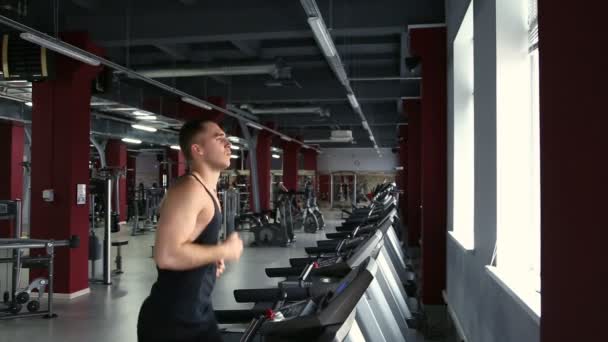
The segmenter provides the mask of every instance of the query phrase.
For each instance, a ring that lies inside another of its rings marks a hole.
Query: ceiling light
[[[148,116],[153,115],[149,112],[140,110],[137,110],[132,113],[132,114],[136,116]]]
[[[336,49],[334,45],[333,41],[324,23],[321,18],[317,17],[312,17],[307,20],[323,52],[326,57],[336,57]]]
[[[234,150],[240,150],[240,146],[235,145],[231,145],[231,146],[230,148]]]
[[[25,105],[29,107],[32,107],[33,105],[33,103],[28,101],[29,102],[25,102]]]
[[[271,147],[271,151],[276,152],[280,152],[281,150],[275,147]]]
[[[350,103],[353,108],[353,109],[360,108],[360,106],[354,94],[353,93],[349,93],[348,95],[347,93],[347,97]]]
[[[157,130],[156,128],[148,126],[135,124],[132,124],[131,127],[136,129],[145,131],[150,132],[156,132]]]
[[[370,135],[369,138],[372,142],[375,142],[375,139],[373,135]]]
[[[278,154],[272,154],[272,158],[276,159],[280,159],[280,155]]]
[[[264,129],[263,128],[263,127],[257,124],[250,122],[248,122],[247,125],[248,126],[255,129],[260,130]]]
[[[85,55],[80,52],[75,50],[67,44],[67,46],[60,44],[64,42],[51,40],[28,32],[24,32],[20,34],[21,38],[32,43],[39,45],[48,49],[56,52],[68,57],[75,59],[92,66],[98,66],[101,64],[99,60]]]
[[[152,121],[156,120],[157,117],[153,115],[147,115],[145,116],[138,116],[137,119],[140,120],[148,121]]]
[[[121,140],[124,142],[136,144],[141,144],[142,141],[137,139],[127,138],[122,138]]]
[[[128,107],[118,107],[116,108],[111,108],[105,109],[103,110],[110,111],[130,111],[135,110],[138,108]]]
[[[227,137],[228,140],[232,142],[239,142],[240,139],[238,137],[232,136]]]
[[[180,146],[176,145],[171,145],[170,148],[176,150],[181,150]]]
[[[182,97],[182,101],[186,103],[190,104],[194,106],[208,110],[212,110],[213,109],[208,103],[198,100],[188,97]]]
[[[365,121],[362,121],[362,126],[365,128],[363,129],[370,130],[370,127],[367,121],[363,120]]]
[[[237,159],[240,157],[238,155],[234,155],[234,154],[229,157],[232,159]]]
[[[281,136],[281,139],[285,141],[290,142],[294,140],[289,137],[285,136]]]

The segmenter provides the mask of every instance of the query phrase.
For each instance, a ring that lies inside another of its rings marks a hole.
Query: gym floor
[[[151,254],[151,246],[154,242],[154,233],[129,238],[129,245],[123,250],[123,268],[125,273],[118,277],[114,277],[112,286],[90,285],[91,293],[68,302],[60,300],[55,300],[55,309],[59,317],[52,320],[36,318],[0,321],[0,341],[32,341],[42,339],[46,341],[69,342],[136,341],[136,326],[139,309],[156,278],[156,271]],[[269,278],[264,273],[264,267],[273,267],[288,266],[288,257],[305,257],[304,247],[313,246],[317,240],[325,239],[325,233],[334,231],[334,227],[339,223],[337,212],[331,212],[326,215],[326,230],[315,234],[300,232],[295,245],[287,248],[277,247],[246,247],[239,262],[227,265],[226,271],[216,284],[213,295],[213,301],[215,309],[235,309],[251,307],[249,303],[241,304],[235,302],[232,293],[234,289],[267,287],[276,286],[278,280]],[[246,246],[253,240],[252,233],[241,233]],[[424,338],[418,338],[416,342],[423,342]]]

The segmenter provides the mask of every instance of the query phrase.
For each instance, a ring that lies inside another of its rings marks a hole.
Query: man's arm
[[[160,209],[160,219],[157,227],[154,258],[159,268],[169,270],[187,270],[214,263],[222,259],[233,260],[238,259],[242,251],[242,242],[238,236],[232,236],[223,244],[214,246],[193,244],[189,240],[196,227],[197,216],[205,205],[212,205],[211,198],[205,198],[199,188],[187,183],[191,180],[185,179],[169,191]]]

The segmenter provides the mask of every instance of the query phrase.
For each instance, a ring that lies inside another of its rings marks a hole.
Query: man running
[[[219,202],[215,190],[221,171],[230,165],[231,145],[222,129],[214,121],[202,120],[195,120],[186,123],[180,130],[179,139],[181,151],[190,164],[191,172],[177,181],[166,194],[160,210],[160,219],[157,227],[154,258],[158,272],[158,278],[152,289],[150,294],[141,307],[138,323],[138,342],[169,341],[222,341],[214,315],[211,297],[216,278],[224,271],[224,261],[237,261],[243,252],[243,242],[236,233],[232,233],[225,242],[218,244],[218,237],[222,220]]]

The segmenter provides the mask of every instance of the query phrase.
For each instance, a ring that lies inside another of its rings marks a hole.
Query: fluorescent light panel
[[[140,120],[148,121],[152,121],[156,120],[156,116],[152,115],[147,115],[145,116],[138,116],[137,119]]]
[[[240,150],[240,146],[235,145],[231,145],[230,149],[231,148],[233,150]]]
[[[241,158],[237,155],[234,155],[234,154],[229,157],[232,159],[236,159]]]
[[[176,145],[171,145],[170,148],[176,150],[181,150],[180,146]]]
[[[127,138],[122,138],[121,140],[124,142],[135,144],[141,144],[142,141],[137,139]]]
[[[208,110],[212,110],[213,108],[208,104],[204,102],[188,97],[182,97],[182,101],[186,103],[190,104],[194,106]]]
[[[20,34],[21,38],[32,43],[36,44],[63,55],[77,60],[92,66],[98,66],[101,64],[99,60],[92,58],[81,53],[66,46],[61,45],[56,42],[50,40],[28,32],[24,32]]]
[[[332,39],[324,23],[321,18],[317,17],[312,17],[307,20],[312,30],[320,45],[323,52],[326,57],[335,57],[337,53]]]
[[[354,109],[359,108],[360,108],[360,106],[354,94],[353,93],[349,93],[348,95],[347,93],[347,97],[351,105]]]
[[[148,126],[135,124],[132,124],[131,127],[140,130],[150,132],[156,132],[157,130],[156,128]]]
[[[255,129],[260,130],[264,129],[263,128],[263,127],[254,123],[248,122],[247,125],[248,126]]]
[[[278,154],[272,154],[272,158],[276,159],[280,159],[280,155]]]

